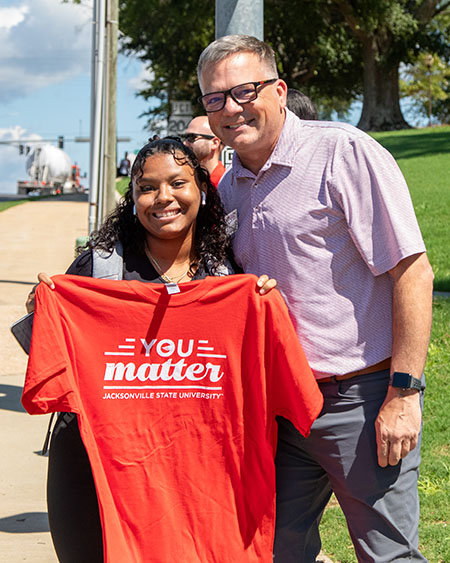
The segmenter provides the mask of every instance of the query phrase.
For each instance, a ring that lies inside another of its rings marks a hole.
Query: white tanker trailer
[[[80,191],[79,174],[79,167],[71,164],[70,157],[62,150],[50,144],[36,145],[29,154],[26,161],[26,171],[30,179],[26,181],[18,181],[18,194],[25,194],[34,193],[55,195],[61,193],[70,193]]]

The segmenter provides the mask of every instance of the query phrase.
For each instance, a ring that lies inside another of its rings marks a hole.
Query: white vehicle
[[[79,167],[72,165],[70,158],[64,151],[50,144],[43,144],[35,146],[28,156],[26,162],[26,170],[30,179],[26,181],[18,181],[18,194],[28,194],[38,192],[42,195],[46,194],[53,195],[63,193],[69,193],[81,191],[79,180]]]

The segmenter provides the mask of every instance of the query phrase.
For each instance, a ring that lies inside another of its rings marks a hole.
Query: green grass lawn
[[[116,188],[119,193],[123,196],[125,192],[128,187],[130,180],[130,178],[126,177],[121,177],[116,180]]]
[[[394,155],[408,183],[417,216],[427,248],[428,254],[435,276],[434,286],[436,290],[450,291],[450,238],[448,234],[450,222],[450,125],[440,127],[373,134],[373,136]]]
[[[24,199],[22,200],[16,200],[0,202],[0,212],[5,210],[9,208],[14,206],[19,205],[27,201],[29,201],[28,199]]]

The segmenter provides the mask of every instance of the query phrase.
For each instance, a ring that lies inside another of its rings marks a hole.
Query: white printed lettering
[[[140,340],[145,349],[145,355],[147,358],[150,354],[150,351],[154,344],[156,343],[157,339],[154,339],[149,343],[146,342],[146,339],[142,338]]]
[[[117,363],[107,363],[105,371],[104,380],[109,381],[116,380],[114,381],[119,381],[123,380],[124,374],[126,370],[126,379],[130,380],[128,376],[134,374],[135,366],[134,364],[130,362],[126,366],[121,362]]]
[[[156,350],[158,354],[162,357],[167,357],[172,356],[175,350],[175,345],[173,341],[168,339],[164,339],[159,341],[156,347]]]

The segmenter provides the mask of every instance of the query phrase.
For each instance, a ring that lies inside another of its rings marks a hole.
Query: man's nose
[[[242,105],[235,101],[232,97],[230,93],[229,93],[226,98],[224,107],[222,111],[225,111],[229,113],[234,113],[242,111]]]

